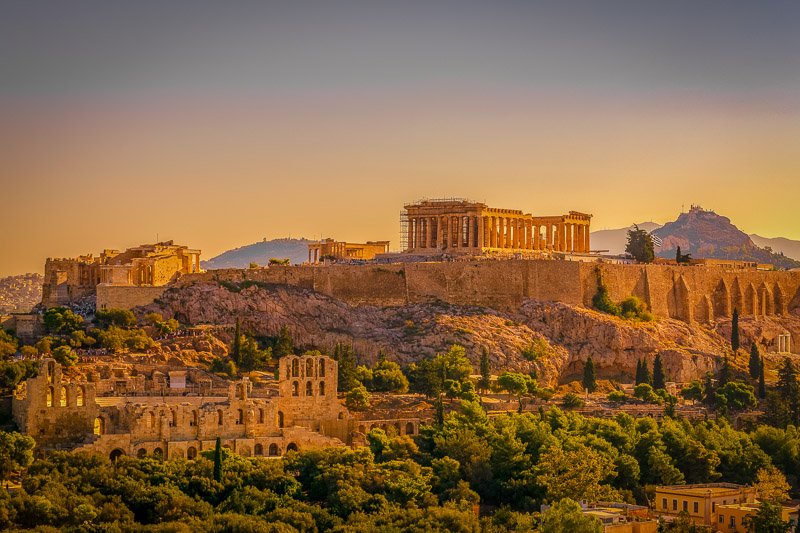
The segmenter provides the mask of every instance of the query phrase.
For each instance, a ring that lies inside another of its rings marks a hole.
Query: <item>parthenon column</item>
[[[480,227],[481,231],[479,232],[481,236],[481,242],[479,243],[479,247],[484,248],[489,246],[490,238],[490,232],[489,217],[485,216],[480,216]]]
[[[565,224],[561,223],[557,225],[557,245],[556,250],[563,252],[565,248]]]
[[[507,249],[511,247],[511,226],[509,217],[503,217],[504,230],[504,235],[503,248]]]
[[[566,244],[567,252],[574,252],[575,232],[575,225],[570,223],[565,225],[566,237],[567,235]]]
[[[585,227],[585,243],[584,247],[586,252],[589,253],[591,252],[590,241],[590,226],[587,224]]]

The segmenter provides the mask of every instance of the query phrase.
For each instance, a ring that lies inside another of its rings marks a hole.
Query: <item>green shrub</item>
[[[562,404],[565,408],[570,409],[580,408],[584,406],[585,402],[578,395],[574,393],[567,393],[562,400]]]

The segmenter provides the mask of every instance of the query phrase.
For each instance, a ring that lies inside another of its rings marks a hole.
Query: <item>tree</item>
[[[239,345],[239,362],[237,363],[241,370],[250,371],[262,368],[266,364],[271,360],[272,353],[270,346],[263,350],[259,348],[258,343],[254,338],[248,335],[242,335]]]
[[[727,354],[725,354],[723,360],[720,370],[719,385],[723,386],[729,382],[731,375],[731,371],[729,362]]]
[[[480,363],[480,371],[481,377],[478,384],[481,391],[485,392],[489,389],[491,381],[490,365],[488,349],[484,346],[481,350]]]
[[[739,316],[738,308],[734,308],[732,317],[731,328],[731,346],[734,353],[738,352],[740,345]]]
[[[651,235],[646,231],[638,227],[638,225],[634,225],[634,229],[628,230],[627,239],[626,252],[632,256],[637,261],[641,263],[650,263],[655,259],[654,245]]]
[[[676,256],[676,263],[680,265],[681,264],[687,264],[691,262],[691,254],[683,254],[682,255],[680,246],[677,247]]]
[[[577,394],[571,392],[566,394],[565,394],[562,401],[562,405],[567,409],[572,409],[584,407],[585,403]]]
[[[519,412],[523,411],[523,397],[532,392],[531,387],[535,392],[535,382],[531,384],[532,379],[524,374],[513,372],[505,372],[497,378],[497,386],[513,395],[517,396],[519,404]]]
[[[232,345],[231,353],[231,357],[237,366],[241,366],[241,344],[240,321],[238,317],[237,317],[235,325],[235,330],[234,337]]]
[[[762,400],[766,398],[766,393],[765,374],[765,365],[763,355],[760,360],[758,382],[758,398]]]
[[[449,380],[460,384],[469,377],[472,372],[472,364],[466,356],[465,349],[459,345],[452,345],[448,352],[436,354],[434,358],[429,357],[409,366],[409,374],[411,378],[411,385],[416,392],[421,392],[430,398],[445,390],[445,383]]]
[[[603,527],[600,521],[593,516],[584,514],[579,504],[572,499],[566,498],[557,502],[548,510],[543,514],[540,531],[543,533],[599,533],[603,531]]]
[[[616,316],[620,316],[621,312],[620,308],[609,296],[607,287],[602,278],[602,273],[598,266],[595,270],[597,281],[597,290],[592,299],[592,306],[599,311]]]
[[[217,437],[215,447],[213,458],[213,477],[215,481],[220,482],[222,481],[222,452],[221,441],[220,437]]]
[[[273,349],[273,355],[278,358],[293,354],[293,341],[287,326],[283,325],[281,328]]]
[[[69,345],[63,345],[54,349],[52,354],[54,359],[61,365],[65,367],[69,367],[73,365],[78,362],[78,357]]]
[[[363,410],[368,408],[370,404],[370,395],[365,386],[361,384],[358,384],[351,389],[346,395],[345,404],[348,409],[357,410]]]
[[[650,403],[655,403],[659,404],[663,401],[661,397],[656,393],[651,385],[646,383],[643,383],[635,386],[633,396],[643,401]]]
[[[123,328],[128,328],[136,325],[136,318],[132,311],[125,309],[111,308],[113,309],[100,309],[95,312],[95,323],[97,323],[100,328],[105,329],[112,325]]]
[[[703,384],[698,380],[693,380],[688,386],[684,387],[681,391],[681,395],[684,399],[692,401],[701,401],[704,395]]]
[[[614,491],[610,487],[603,485],[603,481],[616,475],[613,461],[607,456],[602,454],[587,446],[576,443],[575,449],[565,450],[559,445],[552,446],[543,453],[535,468],[538,474],[536,478],[537,484],[545,488],[546,499],[550,501],[556,501],[567,498],[590,501],[602,501],[606,498],[613,497]]]
[[[61,335],[69,335],[75,330],[83,328],[84,318],[78,315],[71,310],[63,307],[54,307],[45,311],[43,317],[43,322],[46,330],[50,333]]]
[[[800,384],[798,381],[797,371],[793,363],[790,358],[786,357],[783,362],[778,372],[778,378],[777,387],[781,400],[785,403],[787,413],[789,417],[788,422],[796,425],[800,425]]]
[[[0,481],[7,481],[11,473],[27,467],[33,462],[33,450],[36,444],[33,438],[16,432],[10,432],[0,431]]]
[[[356,377],[356,358],[352,346],[339,343],[334,347],[333,358],[338,364],[338,392],[344,392],[349,391],[356,386],[360,384]]]
[[[782,507],[776,503],[762,502],[757,511],[754,515],[747,515],[743,520],[745,527],[747,527],[749,532],[756,533],[785,533],[789,532],[791,527],[790,523],[782,520]]]
[[[382,359],[373,367],[372,372],[371,386],[373,391],[380,392],[404,393],[408,391],[409,381],[403,373],[399,365],[395,362]]]
[[[6,331],[0,329],[0,358],[4,358],[16,353],[18,345],[18,341],[13,335]]]
[[[653,368],[653,372],[652,385],[655,390],[661,389],[665,388],[665,384],[666,380],[663,367],[660,353],[657,353],[654,361]]]
[[[644,383],[651,384],[652,379],[651,378],[649,368],[645,359],[643,358],[637,362],[637,368],[635,380],[635,386]]]
[[[749,371],[751,379],[757,379],[759,375],[761,366],[761,359],[758,347],[755,341],[751,344],[749,364]]]
[[[722,406],[733,411],[740,411],[755,407],[757,403],[752,386],[740,381],[731,381],[718,388],[716,392],[717,398],[725,398]]]
[[[582,384],[583,388],[590,392],[594,392],[597,387],[595,371],[593,360],[590,354],[584,365]]]
[[[756,475],[756,481],[754,485],[758,494],[759,500],[779,504],[789,499],[789,491],[791,487],[788,483],[784,474],[773,465],[768,465],[767,467],[759,469]]]

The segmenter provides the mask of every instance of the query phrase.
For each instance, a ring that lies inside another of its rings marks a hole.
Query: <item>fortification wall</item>
[[[453,304],[483,306],[499,309],[516,309],[526,298],[589,306],[596,291],[599,272],[613,300],[620,301],[630,296],[636,296],[645,301],[656,316],[704,322],[723,317],[730,317],[735,307],[744,316],[786,314],[800,307],[800,272],[732,271],[714,267],[688,266],[603,264],[563,261],[523,259],[396,264],[390,265],[275,266],[265,269],[227,269],[183,276],[176,284],[180,285],[212,280],[234,282],[251,281],[294,286],[319,292],[354,305],[395,306],[439,301]]]
[[[155,299],[159,298],[167,288],[167,286],[128,286],[98,285],[96,288],[96,305],[98,309],[109,309],[114,308],[127,309],[152,303]]]

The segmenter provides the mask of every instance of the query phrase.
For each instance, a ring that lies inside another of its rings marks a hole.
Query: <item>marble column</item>
[[[482,215],[479,222],[480,226],[480,230],[481,240],[479,244],[479,248],[484,248],[489,246],[489,230],[488,217]]]
[[[590,225],[586,223],[585,228],[585,242],[584,247],[586,252],[589,253],[591,252],[590,241]]]

